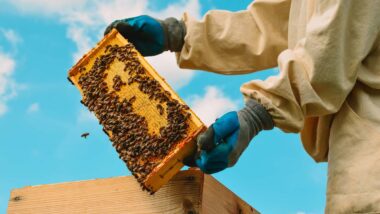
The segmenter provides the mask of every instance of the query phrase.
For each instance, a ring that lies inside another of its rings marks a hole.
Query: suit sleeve
[[[287,48],[288,21],[290,6],[290,0],[257,0],[249,6],[247,10],[236,12],[220,11],[216,10],[208,12],[201,21],[196,20],[185,13],[183,19],[185,23],[187,32],[185,38],[185,42],[181,52],[177,53],[177,62],[181,68],[197,69],[210,71],[225,74],[241,74],[269,68],[277,66],[277,58],[280,52]]]
[[[306,27],[305,37],[297,42],[294,48],[285,50],[278,56],[279,74],[264,81],[254,80],[244,84],[241,88],[242,93],[247,97],[254,98],[264,105],[272,116],[276,126],[287,132],[301,132],[306,117],[316,117],[333,114],[339,110],[354,86],[358,81],[358,72],[365,67],[365,58],[369,54],[379,32],[380,20],[377,14],[380,8],[378,1],[332,0],[326,1],[317,1],[315,9]]]

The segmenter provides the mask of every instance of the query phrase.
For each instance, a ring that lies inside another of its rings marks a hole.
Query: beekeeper
[[[198,69],[225,74],[244,74],[278,66],[280,73],[263,81],[253,80],[242,85],[241,89],[247,105],[240,111],[227,113],[210,126],[207,131],[198,138],[198,145],[203,151],[194,161],[200,169],[207,173],[214,173],[234,165],[253,137],[263,130],[268,130],[276,126],[285,132],[300,133],[304,148],[316,162],[329,162],[326,213],[380,213],[380,0],[374,0],[256,0],[244,11],[235,12],[221,11],[209,11],[200,22],[185,13],[182,20],[171,18],[159,20],[146,16],[141,16],[115,21],[106,29],[106,33],[115,28],[132,42],[141,53],[146,56],[156,55],[168,50],[175,52],[180,68]]]

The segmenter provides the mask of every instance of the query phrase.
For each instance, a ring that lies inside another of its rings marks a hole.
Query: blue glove
[[[186,29],[184,23],[174,18],[170,18],[163,20],[158,20],[146,15],[136,17],[113,21],[105,30],[104,35],[108,34],[114,27],[126,38],[130,41],[143,56],[152,56],[157,55],[163,52],[168,50],[173,51],[181,51],[184,41],[184,37],[186,33]]]
[[[228,113],[217,119],[215,123],[210,126],[206,132],[200,135],[197,142],[198,146],[201,150],[200,156],[195,161],[196,165],[205,173],[210,174],[221,171],[229,166],[229,156],[236,146],[240,129],[240,126],[236,110]]]
[[[268,130],[273,128],[274,126],[272,118],[263,106],[254,100],[248,100],[246,103],[246,107],[237,112],[235,111],[227,113],[218,119],[204,133],[200,134],[197,140],[197,144],[199,152],[194,159],[195,164],[204,172],[208,174],[216,173],[234,165],[237,161],[242,153],[246,148],[251,140],[256,135],[262,130]]]

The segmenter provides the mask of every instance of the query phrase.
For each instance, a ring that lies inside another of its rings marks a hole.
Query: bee
[[[136,100],[136,96],[132,96],[128,101],[131,103],[132,103]]]
[[[109,50],[112,46],[113,45],[107,45],[105,49],[105,52],[108,52]]]
[[[128,83],[126,84],[130,85],[134,82],[134,78],[132,77],[131,76],[128,80]]]
[[[162,105],[158,104],[156,106],[158,110],[160,115],[163,115],[164,111],[164,107],[163,109]]]
[[[86,139],[90,134],[87,132],[86,132],[82,134],[81,137]]]

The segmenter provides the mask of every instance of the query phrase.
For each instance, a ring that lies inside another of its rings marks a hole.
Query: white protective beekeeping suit
[[[224,74],[241,74],[278,66],[281,73],[264,81],[253,80],[245,84],[240,88],[245,97],[255,99],[265,106],[272,116],[276,126],[286,132],[300,132],[305,150],[318,162],[329,161],[326,213],[380,213],[380,0],[257,0],[249,6],[247,10],[238,12],[216,11],[209,11],[200,22],[185,14],[184,16],[187,32],[184,46],[177,56],[179,66],[184,68],[201,69]]]

